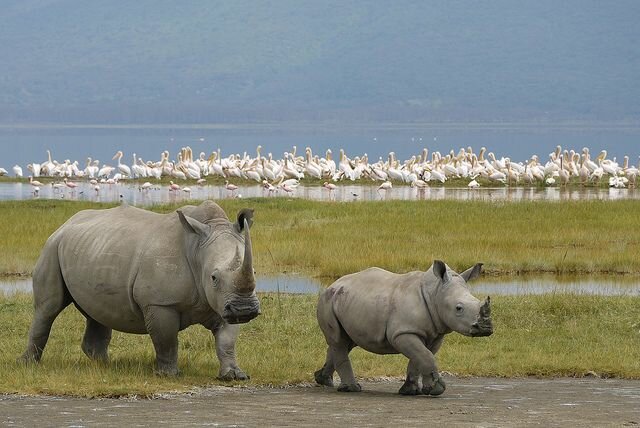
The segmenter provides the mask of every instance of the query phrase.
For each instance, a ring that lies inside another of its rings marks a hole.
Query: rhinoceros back
[[[96,321],[122,331],[144,333],[145,329],[142,314],[139,306],[133,299],[133,288],[147,242],[155,237],[163,237],[163,226],[168,225],[167,216],[153,213],[135,208],[125,206],[106,210],[89,210],[78,213],[62,226],[60,230],[54,234],[52,244],[57,250],[60,268],[66,287],[78,306]]]

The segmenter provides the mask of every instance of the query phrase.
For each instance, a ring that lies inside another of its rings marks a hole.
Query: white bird
[[[392,189],[393,186],[392,185],[391,181],[385,181],[379,186],[377,190],[381,197],[380,190],[384,190],[386,194],[386,192]]]
[[[22,178],[23,176],[23,172],[22,168],[18,165],[14,165],[12,169],[13,169],[14,175],[19,178]]]
[[[177,191],[181,189],[181,187],[177,184],[176,184],[172,181],[170,181],[169,191]]]
[[[472,189],[476,189],[480,187],[480,185],[474,178],[472,181],[468,183],[468,188]]]
[[[78,187],[77,183],[66,180],[68,179],[66,178],[65,177],[63,181],[65,185],[73,191]]]
[[[123,153],[122,151],[118,151],[114,156],[112,159],[113,160],[117,159],[118,161],[117,167],[121,174],[127,178],[131,178],[131,171],[130,167],[126,165],[121,163],[121,158],[123,157]]]
[[[43,184],[35,179],[34,181],[32,176],[30,176],[29,179],[30,184],[35,187],[43,186]]]
[[[235,194],[234,193],[238,188],[239,187],[235,185],[226,180],[225,183],[225,189],[231,192],[231,195]]]

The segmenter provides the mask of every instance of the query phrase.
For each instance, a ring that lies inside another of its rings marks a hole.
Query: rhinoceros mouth
[[[258,299],[255,297],[236,297],[229,300],[225,305],[222,316],[225,321],[230,324],[236,324],[245,323],[257,317],[260,313],[260,307]]]
[[[493,334],[493,327],[491,323],[476,323],[470,328],[469,335],[473,337],[478,337],[489,336]]]

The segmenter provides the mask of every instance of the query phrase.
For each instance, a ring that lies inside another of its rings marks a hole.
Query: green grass
[[[481,260],[488,274],[540,273],[599,273],[640,274],[640,201],[569,201],[557,202],[535,201],[508,202],[458,201],[384,201],[333,203],[281,198],[218,201],[232,219],[241,207],[255,208],[255,222],[252,231],[255,267],[260,274],[297,272],[329,280],[371,266],[378,266],[394,271],[425,270],[437,257],[460,271]],[[0,275],[29,275],[47,237],[74,213],[85,208],[105,208],[113,205],[83,202],[41,200],[0,202]],[[150,209],[160,212],[172,212],[178,205],[159,205]]]
[[[493,301],[494,336],[483,338],[467,338],[455,333],[449,335],[437,357],[440,370],[464,376],[581,376],[593,371],[604,377],[640,378],[640,303],[637,297],[604,297],[553,294],[542,296],[495,297]],[[108,365],[97,364],[85,357],[79,347],[85,323],[76,308],[68,307],[56,321],[42,361],[39,365],[19,366],[14,360],[24,349],[33,312],[30,295],[0,298],[0,393],[39,393],[90,396],[148,395],[170,391],[183,391],[214,384],[218,366],[211,334],[202,327],[193,326],[180,333],[179,367],[182,374],[175,378],[154,376],[152,371],[154,355],[150,338],[146,335],[134,335],[115,332],[110,349],[111,361]],[[237,345],[239,365],[252,376],[249,385],[280,385],[313,381],[313,372],[323,364],[326,346],[315,318],[316,296],[267,294],[260,296],[264,314],[242,327]],[[401,356],[379,356],[357,349],[351,354],[357,378],[404,376],[407,359]]]

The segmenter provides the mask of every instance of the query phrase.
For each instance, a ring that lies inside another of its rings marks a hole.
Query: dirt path
[[[312,386],[301,386],[283,389],[257,388],[211,388],[188,394],[169,395],[156,399],[87,399],[52,397],[25,397],[13,395],[0,396],[0,425],[7,426],[206,426],[413,426],[445,423],[449,426],[588,426],[640,426],[640,381],[588,379],[506,379],[484,378],[462,379],[447,377],[448,390],[439,398],[398,396],[396,392],[402,382],[396,381],[363,382],[364,392],[357,394],[337,393],[334,389]]]

